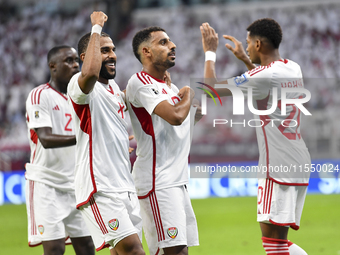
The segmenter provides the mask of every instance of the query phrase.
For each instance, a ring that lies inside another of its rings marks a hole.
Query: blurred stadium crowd
[[[224,46],[225,42],[221,35],[226,34],[235,36],[245,44],[246,28],[255,18],[270,17],[276,19],[283,29],[283,41],[280,48],[281,56],[300,63],[305,79],[305,87],[312,93],[312,99],[306,104],[313,116],[304,118],[304,126],[301,131],[313,157],[334,157],[340,150],[340,132],[338,128],[340,116],[340,88],[339,84],[340,72],[339,64],[340,54],[340,20],[337,15],[340,11],[340,3],[327,3],[305,2],[292,4],[264,2],[260,5],[245,4],[225,5],[213,4],[190,6],[181,5],[171,8],[135,9],[130,16],[132,21],[119,36],[113,38],[117,48],[117,83],[124,88],[131,75],[141,69],[141,65],[133,55],[131,43],[134,35],[141,28],[153,25],[163,27],[177,46],[176,53],[176,65],[170,71],[173,82],[179,87],[186,85],[196,86],[193,78],[202,78],[204,58],[199,27],[202,22],[209,22],[219,34],[220,44],[217,53],[217,75],[221,79],[241,74],[246,69]],[[28,161],[29,151],[25,119],[25,103],[27,95],[32,88],[49,80],[46,56],[49,49],[56,45],[67,44],[76,48],[78,39],[91,29],[89,16],[95,6],[85,4],[77,12],[67,13],[30,5],[16,12],[10,8],[0,8],[1,25],[0,32],[0,170],[23,169],[23,164]],[[231,128],[227,125],[218,127],[219,133],[212,126],[212,118],[231,118],[231,100],[224,100],[226,107],[221,111],[215,111],[212,101],[208,103],[208,115],[204,117],[195,129],[192,156],[196,155],[202,159],[210,158],[214,160],[221,158],[232,160],[256,159],[258,155],[254,128]],[[246,118],[252,119],[249,113]],[[110,30],[103,30],[111,34]]]

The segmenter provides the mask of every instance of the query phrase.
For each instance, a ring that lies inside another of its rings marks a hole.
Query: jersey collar
[[[158,79],[149,74],[144,71],[140,72],[149,76],[158,82],[162,83],[166,83],[164,82],[166,81]]]
[[[62,93],[58,91],[54,88],[47,82],[46,85],[50,87],[48,88],[50,88],[59,94],[66,100],[67,100],[67,97]]]

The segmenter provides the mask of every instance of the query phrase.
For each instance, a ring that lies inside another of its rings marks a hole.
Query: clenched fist
[[[91,14],[90,18],[91,16],[91,20],[92,26],[93,26],[97,24],[101,26],[102,27],[103,27],[105,22],[108,20],[108,16],[104,13],[100,11],[95,11]]]

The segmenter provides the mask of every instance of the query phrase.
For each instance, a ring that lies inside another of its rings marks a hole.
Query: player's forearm
[[[186,93],[183,96],[181,101],[174,106],[174,124],[172,125],[181,125],[183,122],[187,117],[190,111],[191,105],[192,105],[192,101],[194,97],[194,93],[189,93],[192,92],[188,89]]]
[[[97,33],[93,33],[90,38],[90,39],[86,52],[81,72],[81,76],[82,82],[79,82],[80,87],[85,94],[89,93],[93,88],[95,84],[96,81],[98,80],[102,62],[101,56],[100,45],[100,35]]]
[[[56,148],[66,147],[71,146],[76,144],[76,137],[74,136],[69,136],[50,134],[52,135],[45,135],[41,137],[38,138],[45,149]]]
[[[37,134],[39,140],[42,145],[45,149],[53,148],[57,148],[71,146],[76,144],[76,137],[73,135],[63,135],[53,134],[52,132],[52,128],[50,127],[40,127],[42,128],[37,128],[35,131]]]
[[[215,62],[213,61],[205,61],[204,70],[204,82],[209,85],[213,87],[214,87],[217,82],[216,74],[215,69]]]

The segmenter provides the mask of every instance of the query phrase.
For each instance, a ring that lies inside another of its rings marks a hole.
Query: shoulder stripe
[[[152,83],[152,82],[149,75],[144,72],[140,73],[143,75],[146,80],[150,82],[151,85]]]
[[[249,71],[248,72],[249,75],[252,76],[260,72],[261,71],[266,69],[272,67],[273,64],[278,61],[283,62],[285,64],[289,63],[288,62],[288,60],[286,59],[282,60],[281,58],[280,60],[274,61],[269,64],[270,65],[264,66],[259,66]]]
[[[146,83],[141,77],[139,74],[140,73],[136,73],[137,76],[140,81],[145,85],[146,85]]]
[[[33,93],[32,91],[33,98],[32,99],[32,105],[36,104],[36,94],[37,92],[40,88],[39,87],[35,89]]]
[[[248,72],[249,75],[252,76],[262,71],[268,67],[265,66],[260,66],[256,68],[249,71]]]
[[[152,79],[156,81],[161,83],[165,83],[165,81],[154,77],[151,75],[143,71],[140,73],[145,76],[145,79],[148,79],[151,83],[152,84],[151,78]]]
[[[31,101],[32,105],[37,104],[41,103],[40,102],[40,97],[41,91],[49,87],[45,84],[42,85],[38,86],[38,87],[33,90],[32,89],[31,96]]]
[[[35,91],[35,90],[36,89],[32,90],[31,95],[31,103],[33,106],[33,95]]]
[[[40,104],[40,97],[42,90],[46,89],[49,87],[45,85],[39,92],[38,96],[38,100],[37,104]]]

